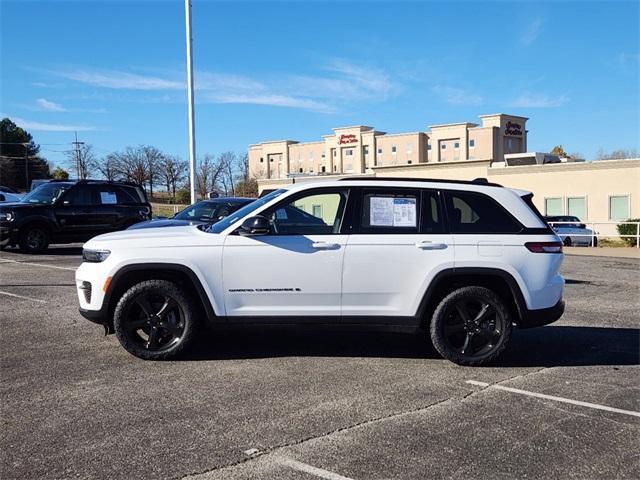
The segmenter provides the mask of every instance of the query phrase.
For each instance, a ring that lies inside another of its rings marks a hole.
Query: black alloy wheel
[[[573,246],[572,245],[572,241],[570,237],[566,237],[564,241],[563,242],[564,246],[569,247]]]
[[[196,330],[192,299],[180,286],[165,280],[148,280],[135,285],[127,291],[119,301],[114,314],[114,326],[117,338],[125,349],[134,355],[143,359],[160,360],[174,357],[186,348],[193,340]]]
[[[487,363],[494,359],[506,348],[511,335],[511,319],[507,308],[502,299],[492,291],[483,287],[465,287],[454,291],[445,297],[437,307],[431,325],[431,336],[434,346],[442,356],[460,365],[479,365]]]
[[[37,253],[47,249],[49,242],[49,235],[47,230],[43,227],[38,225],[28,227],[21,232],[19,245],[22,250],[29,253]]]

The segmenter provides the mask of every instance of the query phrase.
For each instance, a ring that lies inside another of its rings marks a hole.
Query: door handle
[[[322,250],[327,250],[339,248],[340,245],[335,243],[319,242],[313,242],[311,246],[315,249]]]
[[[427,250],[442,250],[447,248],[449,246],[445,243],[439,243],[428,241],[422,241],[424,242],[419,242],[415,244],[416,247],[420,249]]]

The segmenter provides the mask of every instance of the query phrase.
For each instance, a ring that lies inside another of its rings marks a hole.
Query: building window
[[[368,155],[369,153],[369,148],[368,146],[364,146],[363,148],[364,152],[364,155]]]
[[[475,146],[475,141],[474,139],[470,139],[469,142],[469,146],[470,148],[474,148]]]
[[[428,144],[427,146],[427,150],[430,151],[431,151],[431,144]]]
[[[321,172],[324,173],[326,172],[326,168],[325,166],[321,166]]]
[[[412,164],[412,160],[408,160],[407,162],[408,164]]]
[[[299,168],[299,173],[303,173],[303,168],[301,168],[303,167]]]
[[[260,162],[263,163],[264,162],[264,158],[262,157],[260,157]]]
[[[394,145],[392,145],[391,149],[391,153],[393,154],[397,153],[396,146]]]
[[[377,152],[378,154],[382,154],[383,153],[383,149],[382,148],[378,148]]]
[[[460,145],[459,142],[455,142],[454,145],[454,149],[459,149]]]
[[[326,153],[324,150],[322,154],[321,153],[321,158],[325,159],[324,158],[326,157]]]
[[[584,222],[587,218],[586,203],[586,197],[569,197],[567,200],[567,213],[568,215],[577,217]]]
[[[336,172],[337,171],[337,167],[335,164],[333,167],[333,171]]]
[[[629,219],[630,215],[629,210],[629,195],[616,195],[614,196],[609,196],[609,220],[617,221]]]
[[[442,143],[441,145],[441,149],[444,150],[446,149],[446,143]]]
[[[345,155],[348,156],[353,156],[353,149],[346,149],[345,151]]]
[[[337,154],[336,155],[336,150],[334,149],[332,149],[332,156],[335,158]]]
[[[270,158],[270,162],[273,162],[273,158]]]
[[[564,215],[563,208],[563,202],[561,197],[555,197],[553,198],[545,198],[544,203],[545,201],[545,215],[550,216]]]
[[[313,205],[312,208],[312,212],[313,216],[318,218],[322,218],[322,205]]]

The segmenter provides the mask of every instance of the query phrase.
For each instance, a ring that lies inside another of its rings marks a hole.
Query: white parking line
[[[46,301],[39,299],[29,297],[11,293],[9,292],[0,291],[0,295],[5,295],[18,298],[29,300],[41,303],[47,303]]]
[[[27,262],[20,262],[13,260],[6,259],[1,262],[2,263],[14,263],[28,265],[43,267],[48,268],[59,269],[64,270],[75,271],[76,269],[77,268],[65,267],[58,266],[52,265],[42,264]]]
[[[352,479],[333,472],[312,466],[292,459],[281,457],[277,457],[276,462],[284,466],[321,478],[329,480],[354,480]]]
[[[627,415],[638,417],[640,417],[640,412],[625,410],[607,406],[560,397],[533,392],[499,385],[492,385],[488,383],[471,380],[467,380],[466,383],[477,386],[492,388],[533,397],[560,402],[580,406]]]

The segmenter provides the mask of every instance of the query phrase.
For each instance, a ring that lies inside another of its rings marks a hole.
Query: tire
[[[459,365],[476,366],[486,364],[496,359],[506,348],[511,338],[512,330],[512,319],[505,302],[496,294],[488,288],[476,286],[471,286],[458,289],[448,294],[438,305],[433,315],[430,326],[430,336],[435,349],[445,358]]]
[[[46,250],[50,242],[50,237],[49,230],[44,225],[38,224],[32,224],[25,227],[20,231],[19,240],[19,247],[23,252],[35,254]]]
[[[567,247],[571,247],[572,245],[572,241],[570,237],[566,237],[564,241],[563,240],[563,245]]]
[[[114,312],[114,329],[120,344],[132,355],[147,360],[165,360],[175,358],[189,348],[195,341],[199,327],[193,298],[184,289],[172,282],[164,280],[147,280],[132,286],[119,300]]]

